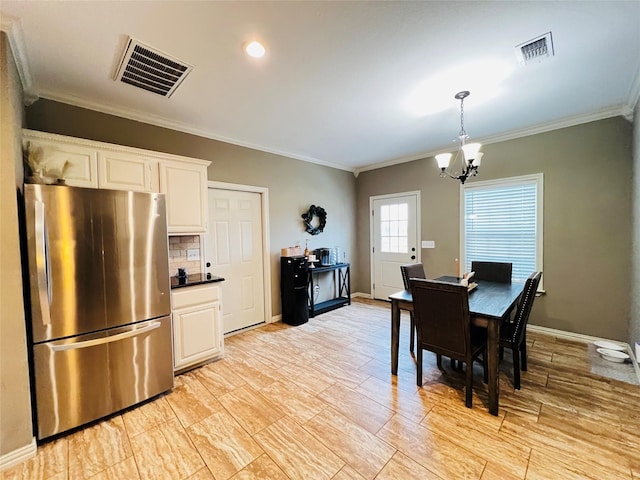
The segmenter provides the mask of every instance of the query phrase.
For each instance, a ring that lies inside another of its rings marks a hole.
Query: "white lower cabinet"
[[[206,284],[175,289],[171,291],[173,316],[174,371],[178,372],[202,363],[222,356],[224,352],[224,339],[222,333],[220,287],[214,284]]]

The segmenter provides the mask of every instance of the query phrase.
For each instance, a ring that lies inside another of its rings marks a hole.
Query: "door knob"
[[[416,256],[415,258],[415,255],[413,255],[409,258],[411,258],[411,260],[415,260]]]

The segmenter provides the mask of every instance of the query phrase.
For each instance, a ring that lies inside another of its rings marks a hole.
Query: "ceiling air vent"
[[[131,85],[165,97],[169,98],[194,67],[171,57],[133,39],[130,37],[119,65],[115,79]]]
[[[554,52],[551,32],[548,33],[529,41],[515,47],[516,55],[519,62],[526,65],[532,63],[539,63],[548,58],[554,55]]]

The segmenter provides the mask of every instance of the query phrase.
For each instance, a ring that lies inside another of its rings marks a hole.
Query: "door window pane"
[[[408,253],[408,203],[394,204],[381,206],[380,220],[381,244],[382,253]]]

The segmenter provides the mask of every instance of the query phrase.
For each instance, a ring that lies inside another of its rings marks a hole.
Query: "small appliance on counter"
[[[315,254],[316,256],[319,260],[319,265],[322,266],[327,266],[332,265],[331,260],[331,249],[327,248],[319,248],[315,250]]]

